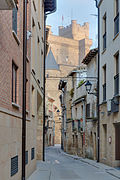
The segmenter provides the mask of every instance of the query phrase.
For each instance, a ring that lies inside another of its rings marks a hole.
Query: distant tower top
[[[76,40],[89,39],[89,23],[87,22],[82,25],[82,27],[79,23],[78,25],[76,20],[72,20],[70,25],[66,27],[60,26],[59,27],[59,36],[60,36]]]

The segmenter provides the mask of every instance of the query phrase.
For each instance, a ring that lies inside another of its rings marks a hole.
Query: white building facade
[[[99,40],[100,50],[99,54],[100,60],[99,59],[100,65],[100,87],[99,92],[100,100],[99,105],[100,103],[100,161],[112,166],[120,166],[120,145],[119,141],[120,137],[120,120],[119,115],[120,117],[119,96],[120,92],[119,85],[119,71],[120,67],[119,58],[120,45],[119,26],[119,19],[120,1],[118,0],[103,0],[101,1],[97,1],[97,3],[99,10]]]

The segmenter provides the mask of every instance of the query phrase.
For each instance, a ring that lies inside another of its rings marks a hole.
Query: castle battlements
[[[78,22],[76,20],[72,20],[70,25],[65,27],[63,26],[59,26],[59,36],[60,36],[76,40],[87,39],[89,39],[89,24],[90,23],[86,22],[82,25],[76,23]]]

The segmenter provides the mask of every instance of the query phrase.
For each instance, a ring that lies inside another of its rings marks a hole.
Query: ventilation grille
[[[11,176],[15,175],[18,171],[18,156],[14,156],[16,157],[11,158]]]

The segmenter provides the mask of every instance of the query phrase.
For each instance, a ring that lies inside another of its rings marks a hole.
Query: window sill
[[[102,54],[104,54],[106,50],[106,47],[102,52]]]
[[[12,101],[12,106],[18,109],[21,107],[17,104],[13,102]]]
[[[20,44],[20,41],[16,33],[14,32],[16,31],[12,31],[13,36],[15,39],[19,47]]]
[[[113,41],[119,36],[119,32],[114,36]]]

